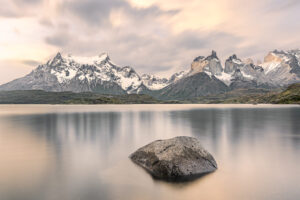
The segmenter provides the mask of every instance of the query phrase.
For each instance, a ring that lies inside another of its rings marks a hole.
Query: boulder
[[[151,143],[137,150],[137,151],[130,155],[130,157],[133,162],[147,170],[154,178],[172,180],[198,177],[207,173],[215,171],[217,168],[217,164],[213,156],[202,147],[199,140],[192,137],[181,136],[170,139],[164,140],[158,140]]]

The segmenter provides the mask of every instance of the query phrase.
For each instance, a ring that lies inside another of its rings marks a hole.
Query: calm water
[[[28,105],[1,105],[0,110],[0,200],[77,200],[114,199],[118,200],[165,199],[205,199],[210,200],[221,199],[236,200],[246,199],[296,200],[300,199],[300,106],[232,106],[212,105],[208,106],[200,105],[124,105],[74,106]],[[217,171],[192,182],[184,183],[170,183],[154,180],[142,169],[136,166],[128,159],[128,155],[140,147],[154,140],[173,137],[180,135],[193,136],[200,139],[204,147],[214,155],[219,167]]]

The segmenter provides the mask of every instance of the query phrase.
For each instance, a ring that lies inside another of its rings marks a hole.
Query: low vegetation
[[[215,96],[211,96],[201,97],[192,100],[193,103],[210,103],[210,104],[214,103],[219,104],[217,103],[236,104],[265,104],[263,103],[270,104],[300,104],[300,83],[299,83],[288,86],[290,87],[283,90],[276,90],[270,91],[262,89],[244,90],[237,90]]]
[[[300,104],[300,83],[291,85],[283,91],[276,90],[270,91],[262,89],[258,89],[236,90],[219,95],[200,97],[190,100],[185,100],[181,101],[173,100],[168,101],[158,100],[149,95],[141,94],[113,95],[106,95],[88,92],[81,93],[65,92],[48,92],[40,90],[29,90],[7,91],[0,91],[0,104],[167,104],[197,103],[212,104],[219,104],[223,103],[227,104],[231,103],[238,104],[258,104],[262,103],[281,104]]]
[[[87,92],[83,93],[63,92],[49,92],[38,90],[21,90],[17,91],[0,91],[0,103],[3,104],[148,104],[163,103],[159,101],[148,95],[139,95],[135,94],[129,95],[105,95],[94,93]]]

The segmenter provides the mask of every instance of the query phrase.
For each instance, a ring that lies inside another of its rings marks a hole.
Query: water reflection
[[[157,109],[154,104],[152,109],[136,109],[136,107],[109,110],[104,106],[91,107],[96,110],[86,111],[80,111],[81,107],[64,107],[54,112],[52,107],[46,106],[31,107],[32,113],[28,112],[28,106],[19,107],[19,113],[14,112],[9,113],[6,106],[0,107],[6,114],[0,115],[0,199],[28,199],[32,200],[49,199],[152,199],[254,199],[298,199],[300,193],[297,188],[300,183],[299,157],[300,149],[300,126],[298,122],[300,118],[300,107],[239,107],[189,107],[185,110],[184,105],[180,105],[175,109]],[[220,168],[217,172],[190,183],[174,184],[154,180],[143,170],[136,166],[128,160],[128,155],[138,148],[153,140],[173,137],[183,135],[198,137],[206,148],[214,155]]]

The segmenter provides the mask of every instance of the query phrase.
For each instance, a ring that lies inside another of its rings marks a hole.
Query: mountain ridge
[[[200,55],[194,59],[189,70],[176,73],[168,78],[162,78],[152,75],[147,74],[139,75],[132,67],[128,66],[121,67],[115,64],[111,61],[109,56],[105,53],[92,57],[81,57],[69,55],[63,55],[59,52],[51,59],[47,63],[40,65],[30,73],[23,77],[4,84],[0,86],[0,90],[42,90],[56,92],[68,91],[75,92],[93,92],[103,94],[111,94],[115,95],[130,94],[148,94],[160,99],[187,99],[201,96],[214,95],[237,89],[266,88],[266,89],[279,88],[295,83],[300,82],[300,50],[281,51],[275,50],[268,53],[263,63],[255,65],[250,61],[244,61],[234,54],[228,58],[223,66],[215,51],[206,57]]]

